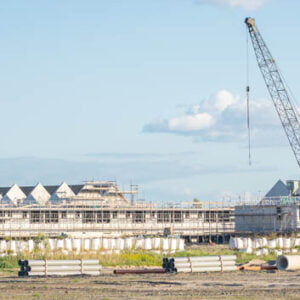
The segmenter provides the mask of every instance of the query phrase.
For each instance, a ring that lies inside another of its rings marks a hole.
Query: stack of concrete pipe
[[[213,272],[234,271],[238,270],[235,264],[236,256],[234,255],[223,255],[219,256],[205,256],[189,257],[185,257],[165,258],[163,261],[163,268],[168,272]]]
[[[75,275],[92,275],[96,276],[99,275],[102,268],[98,260],[20,260],[19,262],[20,270],[18,274],[20,276],[47,276],[54,275],[58,276]]]

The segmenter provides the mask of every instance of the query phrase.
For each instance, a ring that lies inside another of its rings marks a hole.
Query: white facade
[[[51,196],[42,184],[38,183],[36,186],[26,198],[24,201],[24,204],[29,204],[46,205]]]
[[[61,202],[65,199],[67,198],[71,198],[75,196],[75,195],[71,188],[64,182],[63,182],[55,192],[55,193],[52,194],[49,200],[52,203],[57,203]]]
[[[16,206],[22,203],[26,197],[25,193],[22,191],[18,185],[14,184],[2,198],[1,201],[2,204],[12,206]]]

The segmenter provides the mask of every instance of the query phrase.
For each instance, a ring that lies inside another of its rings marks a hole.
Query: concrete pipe
[[[236,271],[237,269],[237,267],[235,266],[228,266],[223,268],[219,267],[206,267],[188,268],[176,268],[175,270],[178,272],[198,272],[218,272],[225,271],[223,272],[232,271]]]
[[[212,262],[204,262],[186,263],[182,263],[170,264],[170,267],[181,268],[186,268],[193,267],[191,268],[206,267],[219,267],[223,266],[224,267],[231,266],[235,266],[235,262],[233,261],[217,262],[210,261]]]
[[[81,266],[67,266],[63,265],[61,266],[47,266],[47,271],[55,272],[74,271],[82,271],[80,270],[87,271],[99,271],[101,270],[101,266],[100,265],[88,266],[83,266],[81,269]],[[27,271],[32,272],[42,272],[46,271],[46,266],[29,266],[28,268],[27,266]],[[24,270],[26,268],[25,266]]]
[[[282,255],[278,257],[277,256],[276,265],[279,270],[295,270],[300,269],[300,256],[298,255]]]
[[[43,266],[47,263],[48,266],[53,266],[58,265],[56,266],[65,265],[81,265],[82,262],[82,265],[98,265],[100,261],[91,259],[92,260],[51,260],[47,260],[45,263],[45,260],[25,260],[25,265],[34,266]]]
[[[96,276],[100,275],[100,272],[98,271],[88,271],[82,272],[82,273],[78,271],[60,272],[50,271],[52,272],[47,272],[47,275],[52,276],[63,276],[80,275],[84,274],[87,275]],[[28,276],[46,276],[46,273],[44,272],[28,272]]]
[[[233,261],[231,260],[235,261],[237,257],[236,255],[221,255],[220,257],[222,261]]]

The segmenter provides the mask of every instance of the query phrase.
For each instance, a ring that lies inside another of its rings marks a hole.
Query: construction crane
[[[298,164],[300,168],[300,126],[298,118],[298,114],[292,104],[291,99],[285,85],[282,77],[279,71],[275,61],[271,54],[260,33],[253,18],[246,18],[245,22],[248,28],[252,42],[257,61],[259,67],[269,92],[275,107],[292,149]]]

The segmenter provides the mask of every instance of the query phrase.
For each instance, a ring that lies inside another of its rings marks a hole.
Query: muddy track
[[[112,270],[106,269],[100,276],[94,277],[62,277],[34,278],[0,277],[0,299],[118,299],[234,299],[300,299],[300,271],[294,272],[289,272],[243,271],[227,273],[214,273],[170,274],[116,275],[112,274]]]

